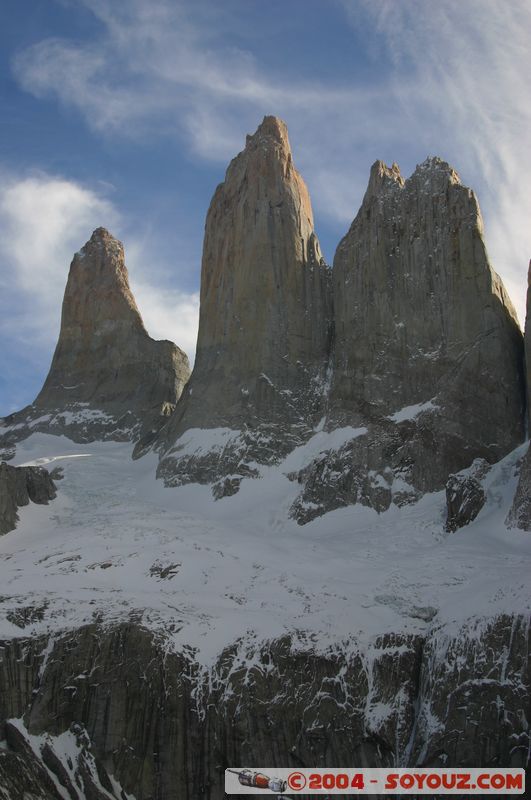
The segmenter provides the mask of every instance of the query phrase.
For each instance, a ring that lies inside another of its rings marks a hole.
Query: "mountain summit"
[[[98,228],[80,251],[75,254],[71,264],[63,302],[59,337],[48,375],[40,392],[32,405],[5,419],[4,439],[14,436],[19,439],[35,431],[64,433],[74,440],[85,441],[107,438],[121,440],[133,439],[158,427],[175,405],[189,376],[189,366],[186,354],[169,341],[155,341],[147,333],[129,285],[123,245],[104,228]]]
[[[523,342],[515,311],[500,279],[490,266],[483,237],[483,222],[475,194],[462,184],[456,171],[441,158],[427,158],[408,179],[403,178],[396,163],[389,167],[379,160],[373,166],[361,208],[336,251],[333,270],[335,339],[331,362],[332,379],[325,430],[332,431],[344,428],[366,431],[316,457],[297,477],[304,488],[293,510],[301,523],[339,506],[361,503],[383,511],[392,503],[414,502],[421,494],[443,488],[451,475],[469,467],[477,459],[482,459],[486,469],[520,444],[525,437],[524,412]]]
[[[192,377],[177,410],[164,433],[162,448],[169,451],[161,465],[161,472],[170,484],[192,476],[202,481],[206,479],[205,464],[193,466],[171,447],[187,429],[223,427],[246,432],[236,448],[225,448],[223,463],[206,469],[208,473],[242,473],[242,460],[263,462],[297,445],[312,429],[322,413],[324,383],[330,348],[331,322],[330,270],[323,261],[314,228],[312,208],[307,187],[294,165],[286,125],[276,117],[266,116],[254,135],[247,137],[245,149],[230,163],[223,183],[216,188],[207,216],[202,261],[200,318],[196,360]]]

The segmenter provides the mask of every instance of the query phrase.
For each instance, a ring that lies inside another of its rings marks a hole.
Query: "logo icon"
[[[280,778],[270,777],[264,774],[247,769],[239,770],[227,769],[227,771],[238,776],[238,780],[241,785],[266,790],[277,794],[281,794],[287,789],[287,781]]]

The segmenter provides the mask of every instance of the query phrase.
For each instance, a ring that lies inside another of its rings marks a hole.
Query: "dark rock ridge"
[[[0,450],[36,431],[66,435],[73,440],[84,442],[100,439],[131,440],[154,433],[173,409],[189,376],[189,366],[186,354],[169,341],[154,341],[147,333],[130,288],[122,244],[103,228],[97,228],[82,249],[75,255],[71,264],[63,302],[60,333],[50,369],[42,389],[32,405],[0,421]]]
[[[531,532],[531,444],[522,459],[520,467],[519,480],[512,507],[507,518],[506,523],[509,527],[515,527],[526,531]]]
[[[46,504],[56,497],[56,487],[48,471],[40,467],[15,467],[1,461],[0,466],[0,535],[5,534],[14,529],[18,520],[18,508],[28,505],[30,501],[37,504]]]
[[[528,271],[527,303],[526,308],[525,335],[525,352],[526,374],[527,404],[528,420],[528,433],[531,432],[531,262],[530,260]]]
[[[452,532],[471,523],[478,515],[486,501],[486,493],[480,481],[490,467],[485,461],[478,459],[470,469],[455,475],[450,475],[446,485],[447,520],[445,528],[448,532]]]
[[[193,374],[175,414],[164,431],[160,447],[164,452],[159,471],[169,485],[195,480],[208,483],[217,476],[250,474],[249,462],[272,462],[308,437],[324,410],[325,381],[332,333],[330,269],[324,263],[314,230],[311,203],[306,185],[294,166],[286,126],[276,117],[266,117],[254,135],[248,136],[245,148],[229,165],[224,182],[217,187],[207,215],[202,263],[200,317],[196,359]],[[220,459],[207,454],[207,459],[183,457],[175,443],[189,429],[218,427],[242,431],[242,436],[224,448]]]
[[[531,444],[522,460],[518,485],[511,511],[508,516],[507,524],[512,527],[516,527],[531,532]],[[531,435],[531,261],[529,265],[525,333],[525,350],[528,428],[528,435]]]
[[[327,430],[343,425],[366,426],[368,432],[335,452],[322,455],[298,476],[304,488],[293,512],[301,522],[347,502],[363,502],[380,510],[415,498],[421,493],[443,488],[449,475],[461,471],[479,457],[493,464],[517,446],[525,437],[522,337],[515,312],[499,277],[491,269],[485,249],[481,215],[474,192],[462,185],[454,169],[436,157],[422,163],[408,180],[403,180],[398,167],[375,162],[361,209],[335,254],[333,274],[334,286],[335,342]]]
[[[134,623],[108,628],[88,626],[55,638],[20,639],[2,643],[0,666],[0,738],[7,742],[0,750],[0,787],[13,787],[9,800],[24,800],[31,789],[34,800],[57,798],[49,784],[62,784],[73,798],[120,798],[122,789],[139,800],[217,800],[223,798],[224,768],[246,764],[284,767],[317,766],[525,766],[530,743],[526,722],[529,692],[529,624],[525,618],[501,616],[451,632],[436,628],[425,634],[387,634],[376,638],[369,648],[355,645],[320,654],[289,637],[250,647],[241,642],[225,650],[211,670],[201,669],[190,654],[168,652],[164,642]]]

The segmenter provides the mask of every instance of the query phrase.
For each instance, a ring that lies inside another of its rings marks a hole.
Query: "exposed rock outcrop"
[[[520,469],[519,480],[512,507],[507,518],[506,523],[509,527],[514,527],[531,532],[531,444],[522,459]]]
[[[267,463],[276,460],[306,437],[323,413],[325,380],[331,340],[330,270],[324,263],[314,230],[311,203],[306,185],[293,164],[286,126],[276,117],[265,117],[255,134],[247,137],[246,147],[229,165],[224,182],[216,190],[207,215],[202,263],[200,319],[196,359],[193,374],[175,414],[165,430],[161,447],[165,451],[158,471],[170,485],[190,481],[211,482],[213,476],[249,474],[249,462]],[[243,433],[218,459],[183,458],[179,439],[186,430],[224,428]]]
[[[224,651],[212,669],[201,669],[190,654],[167,652],[164,642],[138,626],[125,624],[109,629],[91,625],[53,640],[27,639],[2,643],[0,670],[0,716],[8,749],[0,752],[0,779],[17,757],[24,756],[22,778],[30,783],[43,772],[76,790],[76,771],[86,787],[119,787],[139,800],[155,797],[170,800],[223,799],[224,768],[237,765],[300,766],[525,766],[530,741],[526,721],[529,692],[529,625],[525,618],[502,616],[453,631],[435,629],[427,634],[387,634],[360,648],[354,643],[322,655],[287,636],[269,643],[246,645],[242,642]],[[92,766],[90,783],[82,770]],[[107,797],[86,791],[81,797]],[[69,765],[64,758],[65,749],[71,756]]]
[[[479,480],[474,475],[450,475],[446,486],[447,519],[445,527],[447,531],[452,532],[467,525],[475,519],[485,504],[486,498],[485,492]]]
[[[341,483],[341,505],[360,500],[379,509],[387,507],[397,493],[400,502],[421,492],[443,489],[449,475],[462,470],[479,457],[493,464],[520,443],[525,437],[524,410],[523,342],[516,315],[499,277],[491,269],[484,245],[482,219],[474,192],[462,185],[455,171],[440,159],[432,158],[420,165],[409,179],[404,181],[396,164],[389,168],[379,161],[373,165],[368,187],[360,211],[337,250],[333,268],[335,327],[332,383],[326,428],[367,426],[366,436],[309,466],[298,478],[305,487],[293,513],[303,522],[299,509],[312,506],[314,516],[338,505],[337,483]],[[359,486],[379,486],[374,504],[369,490],[360,492]]]
[[[90,441],[98,439],[131,440],[154,434],[174,408],[190,373],[186,354],[169,341],[154,341],[147,333],[130,288],[122,244],[103,228],[97,228],[87,243],[73,258],[63,301],[60,334],[49,372],[42,389],[32,405],[2,420],[0,448],[5,449],[10,442],[19,440],[36,431],[65,434],[75,441]]]
[[[0,462],[0,535],[7,533],[15,528],[18,520],[18,508],[28,505],[30,501],[37,504],[45,504],[56,497],[56,488],[54,482],[46,469],[39,467],[14,467],[4,462]]]

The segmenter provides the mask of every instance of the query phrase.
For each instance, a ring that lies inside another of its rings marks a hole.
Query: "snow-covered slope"
[[[288,515],[300,486],[287,476],[336,440],[320,431],[309,443],[290,454],[280,467],[258,467],[261,477],[242,481],[239,493],[214,502],[209,486],[191,485],[169,489],[154,479],[155,456],[132,461],[130,443],[104,442],[81,445],[59,437],[37,433],[18,445],[15,463],[63,467],[58,496],[49,506],[22,508],[19,526],[0,540],[0,783],[10,800],[73,798],[222,800],[225,766],[266,763],[273,766],[526,765],[528,758],[529,646],[531,537],[503,525],[517,482],[517,465],[525,444],[494,466],[482,478],[487,500],[474,522],[452,534],[445,533],[445,493],[427,494],[414,505],[392,506],[382,514],[361,505],[338,509],[301,527]],[[203,444],[218,433],[197,432],[196,441]]]
[[[246,633],[261,640],[296,631],[312,633],[319,648],[354,637],[372,637],[386,632],[417,631],[464,622],[467,618],[530,612],[531,537],[522,531],[506,529],[504,522],[516,486],[515,466],[526,446],[519,448],[490,470],[485,483],[487,502],[475,522],[451,535],[444,533],[445,493],[426,494],[417,504],[391,508],[382,515],[360,505],[337,510],[302,527],[287,516],[299,487],[285,476],[305,457],[301,447],[279,467],[261,467],[261,478],[243,480],[239,494],[213,502],[209,486],[194,485],[170,489],[155,480],[155,456],[131,461],[131,444],[111,442],[78,445],[62,437],[35,434],[17,447],[16,465],[62,465],[64,472],[57,499],[47,507],[23,507],[18,529],[0,539],[0,583],[2,587],[0,635],[5,638],[68,628],[96,620],[102,622],[133,619],[169,635],[175,646],[191,645],[200,660],[214,660],[225,646]]]

